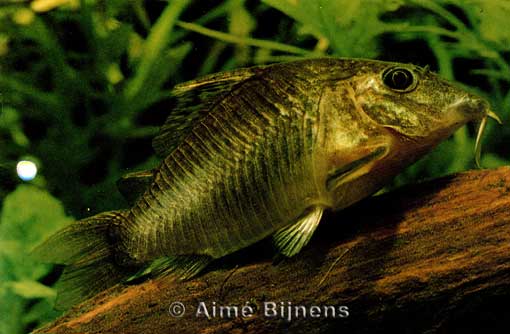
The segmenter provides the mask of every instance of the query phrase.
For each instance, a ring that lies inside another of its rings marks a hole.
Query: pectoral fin
[[[286,227],[276,232],[273,236],[274,243],[281,253],[286,256],[291,257],[298,253],[310,240],[321,219],[324,208],[317,206],[313,206],[302,215],[300,217],[296,223],[288,227]]]
[[[385,155],[388,151],[387,146],[377,146],[364,155],[357,159],[351,162],[331,171],[328,176],[326,182],[326,188],[330,191],[334,189],[344,182],[348,181],[348,180],[362,175],[370,170],[369,167],[370,163],[375,161],[379,159]]]

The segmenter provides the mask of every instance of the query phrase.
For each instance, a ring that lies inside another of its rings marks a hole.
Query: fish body
[[[429,151],[465,123],[485,118],[490,108],[485,101],[453,86],[426,69],[411,65],[368,60],[326,58],[271,65],[218,74],[177,86],[173,91],[177,104],[154,142],[155,151],[163,158],[161,165],[153,171],[128,175],[120,186],[135,201],[129,210],[103,213],[78,222],[58,233],[39,248],[41,257],[68,265],[63,276],[61,305],[69,305],[109,286],[148,266],[155,273],[175,273],[182,278],[193,277],[210,262],[270,236],[274,238],[276,247],[285,255],[294,256],[309,241],[325,209],[340,210],[376,192],[404,168]],[[83,284],[99,271],[105,271],[105,277],[84,288]]]

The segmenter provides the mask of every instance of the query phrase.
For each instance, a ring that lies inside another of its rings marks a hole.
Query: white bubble
[[[22,180],[27,181],[33,180],[37,174],[37,167],[34,162],[25,160],[24,160],[17,162],[16,170],[18,175]]]

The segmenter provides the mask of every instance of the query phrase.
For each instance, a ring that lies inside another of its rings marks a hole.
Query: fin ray
[[[259,66],[255,67],[210,75],[199,80],[187,82],[174,87],[172,93],[176,106],[173,108],[157,136],[153,140],[153,147],[159,157],[163,158],[170,154],[186,135],[190,133],[194,125],[202,118],[206,116],[212,107],[239,85],[256,74],[261,72],[265,66]]]
[[[120,211],[112,211],[99,214],[73,223],[62,229],[32,251],[32,256],[43,262],[67,264],[60,279],[57,283],[57,296],[56,307],[63,310],[100,292],[124,280],[135,272],[133,268],[117,264],[115,250],[110,238],[110,227],[115,224],[125,219],[124,212]]]
[[[291,257],[297,254],[310,240],[321,219],[324,209],[319,206],[314,206],[303,214],[297,222],[276,232],[273,236],[273,238],[275,245],[284,256]]]
[[[175,256],[168,256],[157,259],[150,264],[143,272],[144,275],[150,273],[150,275],[154,277],[167,276],[167,275],[174,276],[180,280],[187,280],[194,277],[200,273],[207,265],[213,261],[213,258],[207,255],[179,255]]]
[[[131,205],[140,197],[153,182],[155,178],[155,170],[149,170],[147,171],[142,171],[129,173],[121,177],[117,182],[117,187],[123,196],[128,202]]]

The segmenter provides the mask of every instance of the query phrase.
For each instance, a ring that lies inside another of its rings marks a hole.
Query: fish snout
[[[486,117],[490,111],[490,107],[489,103],[485,100],[479,97],[472,95],[468,95],[453,105],[457,112],[458,112],[465,118],[469,120],[480,120]]]

